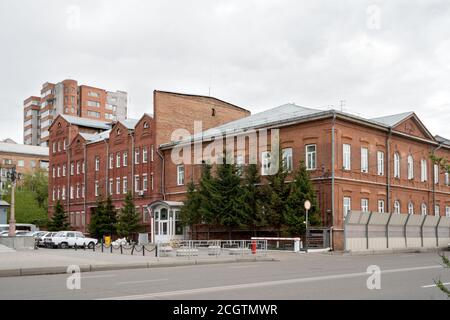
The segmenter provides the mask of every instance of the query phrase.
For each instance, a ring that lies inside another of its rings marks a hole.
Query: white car
[[[61,231],[54,235],[51,239],[51,246],[58,247],[63,249],[76,246],[81,247],[85,246],[91,249],[97,244],[98,240],[93,238],[88,238],[83,235],[83,233],[75,231]]]

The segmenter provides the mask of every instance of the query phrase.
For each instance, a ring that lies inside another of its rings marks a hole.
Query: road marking
[[[429,285],[421,286],[421,288],[428,288],[437,287],[437,285],[435,284],[433,285]],[[446,285],[450,285],[450,282],[446,282],[448,283],[443,283],[444,287]]]
[[[115,277],[118,275],[113,274],[110,274],[106,275],[98,275],[86,276],[82,275],[81,278],[83,279],[87,279],[104,278],[111,277]]]
[[[245,265],[243,266],[232,266],[228,268],[231,269],[236,269],[249,268],[254,267],[258,267],[261,265]]]
[[[133,284],[145,283],[154,282],[162,281],[166,281],[169,279],[155,279],[151,280],[147,280],[133,281],[119,282],[115,283],[118,285]]]
[[[339,274],[335,275],[323,276],[304,278],[300,278],[252,283],[211,287],[210,287],[164,292],[160,292],[144,294],[103,298],[98,300],[132,300],[147,299],[182,295],[195,294],[230,290],[256,288],[270,286],[285,285],[299,283],[340,279],[352,278],[356,277],[367,276],[368,272],[358,272],[360,273]],[[440,265],[429,266],[408,268],[386,270],[380,272],[383,274],[406,272],[444,268]]]

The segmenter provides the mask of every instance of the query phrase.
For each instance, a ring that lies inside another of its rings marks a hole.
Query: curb
[[[263,257],[259,258],[238,258],[222,260],[199,260],[195,259],[173,262],[143,262],[139,263],[117,264],[91,265],[79,265],[81,273],[101,271],[121,270],[128,269],[138,269],[171,267],[220,264],[249,262],[261,262],[280,261],[274,258]],[[0,278],[5,277],[15,277],[26,276],[43,275],[66,274],[68,266],[54,266],[50,267],[22,268],[0,270]]]

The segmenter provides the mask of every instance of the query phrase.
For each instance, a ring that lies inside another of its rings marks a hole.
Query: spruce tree
[[[54,210],[54,213],[49,223],[49,231],[61,231],[66,230],[68,229],[70,225],[67,220],[67,216],[64,211],[64,208],[59,199],[56,203]]]
[[[308,172],[303,161],[301,161],[298,169],[295,173],[294,179],[290,186],[289,195],[286,201],[286,207],[284,219],[290,233],[297,236],[303,234],[305,231],[306,226],[305,222],[306,218],[306,211],[304,207],[305,200],[310,200],[312,206],[308,213],[308,217],[309,225],[316,225],[320,224],[319,210],[316,198],[316,193],[314,189]]]
[[[228,228],[229,233],[229,237],[231,240],[231,232],[233,228],[244,225],[247,220],[246,213],[242,200],[242,190],[240,177],[236,171],[236,166],[228,163],[217,165],[217,178],[216,182],[217,194],[213,204],[214,208],[219,224]]]
[[[242,199],[243,209],[245,213],[247,220],[246,222],[248,226],[252,228],[254,237],[256,235],[256,231],[258,227],[265,226],[267,222],[264,217],[262,197],[263,195],[260,184],[261,182],[261,178],[259,174],[259,170],[256,164],[250,164],[245,168],[244,173],[245,175],[242,187]]]
[[[89,225],[89,231],[91,236],[95,237],[99,239],[106,235],[111,235],[115,234],[117,221],[116,215],[116,211],[114,205],[112,204],[112,200],[109,195],[106,202],[98,198],[97,201],[96,206],[93,211],[91,217],[91,221]]]
[[[136,211],[133,199],[131,192],[128,192],[124,200],[123,206],[118,217],[117,230],[118,235],[122,237],[126,237],[128,239],[132,233],[139,232],[142,228],[140,221],[140,217],[138,212]]]

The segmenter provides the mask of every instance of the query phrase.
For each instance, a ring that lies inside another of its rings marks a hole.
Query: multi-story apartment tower
[[[55,84],[47,82],[43,84],[40,97],[31,96],[24,101],[24,144],[31,145],[35,145],[48,146],[49,134],[48,129],[57,115],[61,114],[110,122],[124,120],[127,116],[127,93],[122,91],[111,92],[102,89],[84,85],[79,85],[76,80],[67,79]]]

